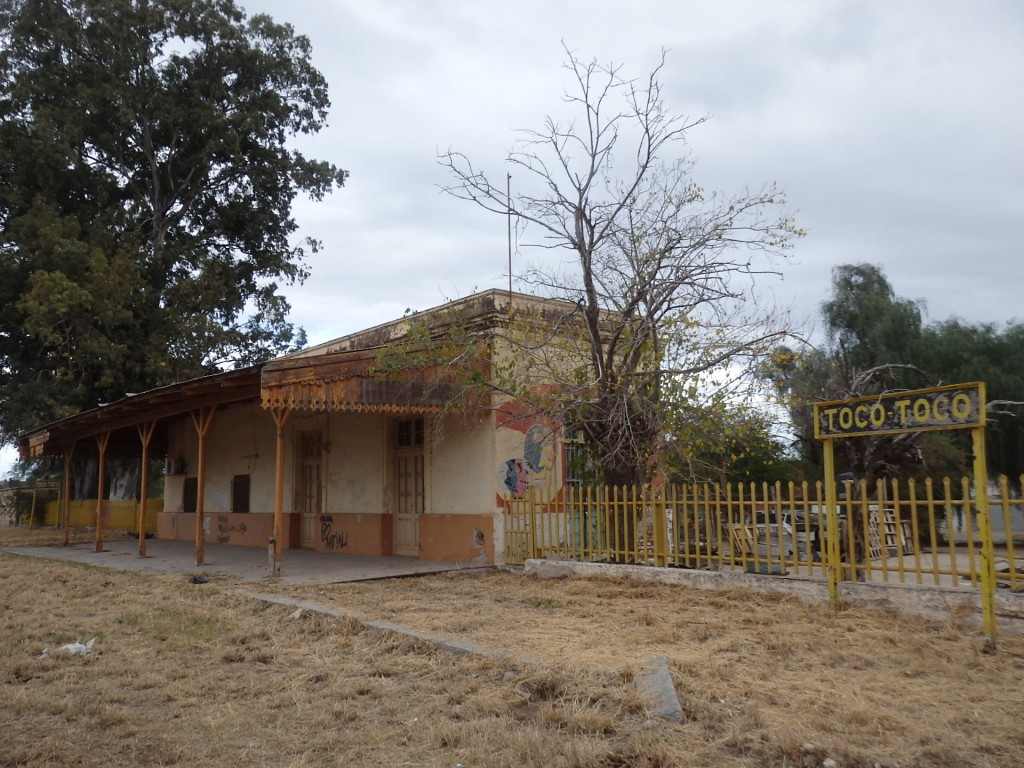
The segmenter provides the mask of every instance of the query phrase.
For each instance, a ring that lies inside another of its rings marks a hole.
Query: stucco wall
[[[233,514],[206,513],[203,519],[203,539],[206,543],[264,547],[273,533],[274,515],[267,513]],[[157,515],[156,532],[158,539],[195,541],[195,514],[176,512],[162,512]],[[298,520],[296,515],[285,514],[283,524],[283,547],[298,547]]]
[[[435,424],[441,438],[429,447],[429,460],[431,500],[428,508],[432,514],[486,514],[495,511],[494,480],[494,448],[492,419],[489,415],[467,424],[455,416],[440,420]]]
[[[493,491],[497,500],[509,495],[519,498],[525,497],[532,489],[546,497],[553,495],[562,484],[562,446],[559,433],[551,424],[524,411],[526,407],[514,402],[506,402],[500,406],[495,418],[494,436]]]
[[[272,417],[256,403],[217,409],[207,435],[206,444],[206,480],[204,490],[204,540],[208,543],[219,543],[249,546],[264,546],[273,532],[276,450],[276,429]],[[195,515],[183,513],[183,491],[186,478],[198,475],[198,436],[191,418],[173,421],[168,427],[168,459],[184,461],[184,473],[165,477],[164,510],[158,517],[157,538],[195,540]],[[286,452],[284,547],[298,546],[297,520],[290,514],[291,456]],[[233,475],[250,475],[250,513],[238,514],[231,511],[231,485]]]
[[[390,555],[392,551],[391,536],[392,527],[389,516],[377,514],[353,514],[325,514],[320,517],[317,528],[317,538],[315,549],[320,551],[370,556]]]
[[[392,481],[394,417],[375,414],[293,413],[286,427],[284,510],[286,517],[286,546],[299,546],[299,518],[296,505],[296,446],[301,432],[318,432],[323,438],[321,516],[316,520],[313,546],[316,550],[361,555],[388,555],[393,552]],[[494,417],[488,414],[470,423],[454,417],[435,425],[442,433],[438,441],[428,432],[425,459],[426,514],[420,517],[420,557],[492,564],[499,549],[497,494],[500,470],[496,447]],[[207,436],[204,500],[204,537],[207,542],[263,546],[272,530],[277,433],[271,416],[256,404],[218,411]],[[169,456],[185,461],[185,473],[166,477],[164,511],[158,523],[158,537],[190,540],[194,535],[195,516],[183,514],[183,488],[186,478],[198,476],[198,440],[190,418],[169,425]],[[231,514],[231,477],[238,474],[251,475],[250,514]],[[509,429],[511,450],[523,452],[526,432]]]
[[[272,513],[274,509],[274,495],[276,448],[276,430],[271,415],[254,403],[217,410],[207,436],[206,447],[206,481],[204,491],[204,510],[208,513],[231,513],[231,480],[234,475],[250,474],[250,513]],[[185,475],[168,477],[169,492],[165,490],[165,512],[181,511],[183,477],[197,477],[198,465],[198,437],[191,419],[181,419],[168,426],[168,456],[173,459],[184,459]],[[286,456],[286,488],[290,488],[290,457]],[[286,511],[289,506],[286,495]]]
[[[326,473],[324,512],[328,514],[382,514],[388,507],[384,494],[384,479],[381,471],[385,456],[386,425],[382,416],[375,414],[333,414],[322,421],[328,445],[325,460]]]
[[[458,562],[475,565],[489,565],[495,562],[494,554],[493,515],[434,515],[422,516],[420,524],[420,545],[422,559]]]

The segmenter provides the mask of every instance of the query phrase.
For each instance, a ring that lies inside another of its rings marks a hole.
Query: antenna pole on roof
[[[507,183],[507,206],[508,246],[508,265],[509,295],[509,313],[510,319],[512,314],[512,212],[512,206],[510,192],[510,184],[511,174],[508,172],[506,181]]]

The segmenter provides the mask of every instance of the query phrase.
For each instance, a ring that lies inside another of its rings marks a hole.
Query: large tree
[[[329,163],[306,158],[289,143],[295,135],[315,133],[324,126],[329,104],[326,81],[311,64],[309,40],[266,16],[249,17],[230,0],[0,0],[0,438],[7,442],[19,432],[109,399],[232,364],[248,364],[292,348],[303,335],[285,319],[289,309],[279,285],[305,279],[304,255],[316,242],[294,242],[293,200],[301,193],[317,199],[344,182],[346,173]]]
[[[542,258],[519,278],[531,290],[569,302],[577,308],[557,322],[559,338],[521,347],[519,369],[530,371],[520,387],[509,387],[521,399],[540,392],[534,411],[582,432],[598,456],[605,483],[638,484],[650,479],[666,446],[665,388],[703,398],[703,389],[735,374],[787,333],[776,317],[751,299],[755,278],[776,269],[772,257],[782,255],[800,233],[786,212],[784,196],[773,185],[731,196],[707,192],[692,179],[693,162],[684,149],[686,136],[706,119],[690,119],[672,112],[663,100],[660,64],[642,82],[625,78],[618,68],[584,61],[567,50],[567,67],[572,84],[564,99],[573,113],[565,124],[549,116],[541,130],[526,131],[507,159],[516,181],[516,194],[508,195],[505,175],[494,182],[459,152],[446,152],[440,159],[455,177],[447,191],[502,216],[508,215],[568,265],[549,267]],[[566,348],[566,338],[579,341],[575,348]]]
[[[841,265],[833,269],[831,297],[821,303],[821,312],[832,351],[847,369],[861,372],[891,363],[912,364],[920,346],[922,327],[922,302],[898,297],[879,266],[862,263]],[[898,368],[891,372],[898,376]]]
[[[1016,408],[1024,399],[1024,326],[1011,323],[1003,331],[991,324],[969,325],[955,319],[927,325],[922,322],[921,303],[898,296],[879,266],[866,264],[836,266],[833,272],[831,296],[820,306],[827,341],[820,348],[793,350],[782,346],[776,352],[771,373],[777,389],[787,405],[802,457],[820,466],[820,448],[814,434],[810,408],[814,402],[870,396],[903,389],[978,381],[986,382],[989,402],[987,433],[989,467],[996,472],[1019,476],[1024,448],[1024,431]],[[957,475],[970,470],[968,435],[952,431],[871,436],[839,440],[836,447],[841,469],[850,471],[874,490],[876,480],[897,477]]]
[[[801,457],[813,464],[821,464],[820,446],[814,436],[812,406],[815,402],[847,399],[875,395],[895,389],[925,386],[930,381],[914,363],[921,339],[921,304],[898,297],[880,268],[870,264],[840,265],[833,270],[831,296],[820,305],[826,341],[820,348],[791,349],[783,346],[776,351],[771,372],[777,391],[788,408]],[[849,471],[873,488],[876,480],[921,471],[925,464],[920,435],[908,433],[845,439],[837,442],[837,459],[842,470]]]
[[[947,383],[982,381],[986,383],[986,394],[990,404],[986,433],[987,455],[990,471],[1007,475],[1012,485],[1020,491],[1020,478],[1024,472],[1024,411],[1020,408],[1024,400],[1024,324],[1013,321],[1001,327],[993,323],[969,324],[954,318],[927,326],[922,336],[920,356],[921,364],[938,382]]]

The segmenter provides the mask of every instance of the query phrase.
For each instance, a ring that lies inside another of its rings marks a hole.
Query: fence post
[[[827,540],[824,554],[829,582],[830,605],[834,611],[840,608],[839,584],[841,564],[840,559],[839,532],[836,502],[836,481],[834,467],[834,440],[827,436],[823,441],[823,459],[825,478],[826,530]]]
[[[989,514],[984,426],[972,428],[974,459],[974,481],[975,503],[982,549],[982,571],[981,576],[983,625],[989,649],[994,650],[997,642],[997,629],[995,611],[995,583],[994,550],[991,523]],[[1008,530],[1008,537],[1013,535]]]
[[[528,488],[527,495],[524,504],[526,508],[527,530],[528,550],[530,558],[537,558],[535,515],[536,511],[535,506],[535,488]]]
[[[664,567],[668,565],[667,548],[667,521],[665,501],[663,495],[652,494],[652,517],[654,556],[656,566]]]

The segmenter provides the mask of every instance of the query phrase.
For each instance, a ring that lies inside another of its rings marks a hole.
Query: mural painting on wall
[[[515,447],[516,454],[504,461],[499,470],[498,483],[499,498],[510,496],[514,498],[524,498],[528,493],[530,488],[551,488],[555,482],[555,457],[556,436],[551,427],[538,423],[520,426],[514,422],[502,425],[507,429],[522,435],[522,442]]]

